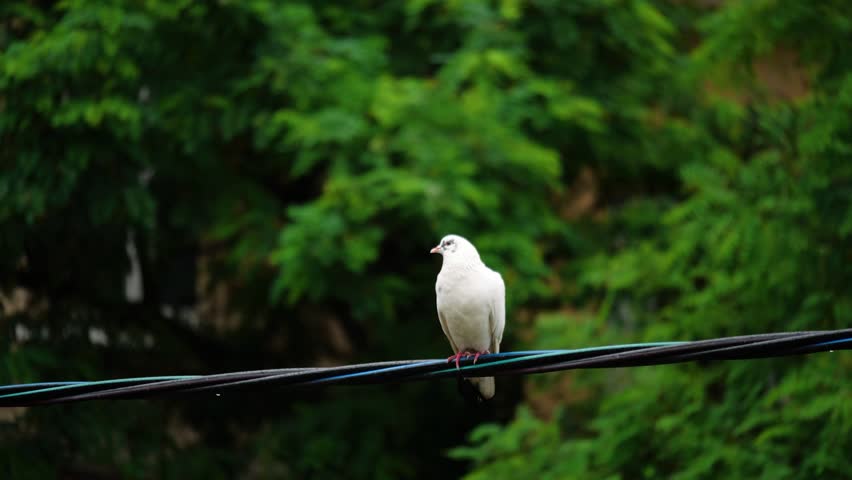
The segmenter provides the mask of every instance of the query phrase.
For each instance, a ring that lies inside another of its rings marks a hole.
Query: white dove
[[[443,254],[443,264],[436,281],[437,312],[442,329],[447,337],[455,354],[447,359],[454,360],[458,369],[460,359],[474,355],[474,364],[481,354],[498,353],[505,325],[505,286],[501,275],[487,267],[481,260],[476,248],[466,239],[457,235],[447,235],[429,252]],[[494,377],[475,377],[468,379],[480,392],[485,400],[493,397],[495,390]]]

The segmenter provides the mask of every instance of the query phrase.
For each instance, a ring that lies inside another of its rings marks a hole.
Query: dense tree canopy
[[[436,319],[433,284],[440,263],[426,253],[446,232],[466,235],[507,282],[508,316],[504,348],[563,348],[640,341],[687,340],[748,333],[849,327],[852,316],[852,4],[847,1],[547,0],[271,1],[8,1],[0,4],[0,293],[2,301],[0,383],[191,373],[447,356],[450,352]],[[4,478],[452,478],[463,474],[471,478],[839,478],[852,475],[852,355],[841,352],[798,358],[560,373],[522,379],[498,379],[498,397],[487,406],[465,406],[451,382],[68,405],[0,411],[0,460]]]

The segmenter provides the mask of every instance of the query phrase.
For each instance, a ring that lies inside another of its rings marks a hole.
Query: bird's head
[[[446,259],[457,257],[462,258],[478,258],[479,256],[474,245],[464,238],[458,235],[451,234],[443,237],[438,245],[430,250],[430,253],[440,253]]]

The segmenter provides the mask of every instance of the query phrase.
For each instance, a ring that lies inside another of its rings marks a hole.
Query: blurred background
[[[571,348],[643,341],[689,340],[752,333],[850,327],[852,315],[852,3],[845,0],[631,0],[187,1],[4,0],[0,9],[0,384],[231,371],[449,356],[451,352],[436,317],[434,283],[441,259],[427,253],[446,232],[468,236],[507,283],[508,315],[503,349]],[[0,475],[13,479],[286,478],[584,478],[840,478],[852,476],[852,355],[840,352],[781,359],[581,371],[498,379],[496,400],[480,408],[464,404],[453,381],[90,403],[0,410]]]

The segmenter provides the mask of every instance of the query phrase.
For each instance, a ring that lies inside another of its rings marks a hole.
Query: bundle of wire
[[[327,368],[286,368],[207,375],[143,377],[96,381],[74,381],[35,383],[0,386],[0,407],[41,405],[89,400],[145,398],[157,395],[199,393],[207,394],[265,388],[299,388],[332,385],[361,385],[433,379],[462,376],[466,377],[519,375],[585,368],[616,368],[678,363],[691,361],[736,360],[788,356],[828,351],[852,349],[852,329],[760,334],[686,342],[660,342],[606,346],[576,349],[508,352],[481,356],[474,365],[472,358],[463,360],[460,369],[444,360],[410,360],[370,363]]]

